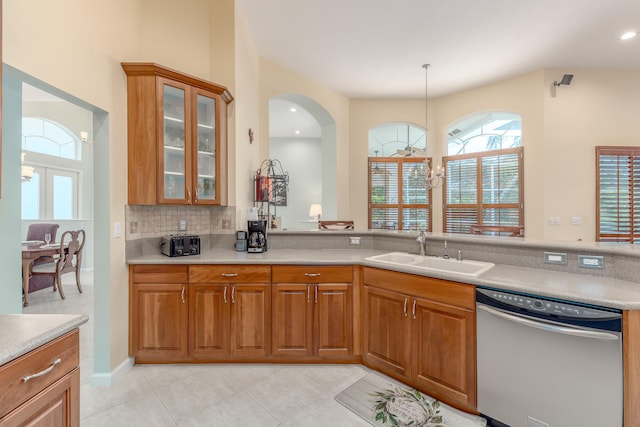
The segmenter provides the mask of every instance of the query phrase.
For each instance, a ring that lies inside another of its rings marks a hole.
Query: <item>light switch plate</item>
[[[187,229],[187,220],[185,219],[179,219],[178,230],[181,231],[186,231]]]

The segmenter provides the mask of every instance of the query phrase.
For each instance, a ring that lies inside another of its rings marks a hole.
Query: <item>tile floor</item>
[[[81,426],[154,426],[202,426],[249,427],[269,426],[296,427],[365,427],[370,425],[334,400],[334,396],[365,375],[369,370],[361,365],[276,365],[254,364],[164,365],[135,365],[125,376],[110,387],[98,387],[90,384],[93,361],[93,286],[91,273],[82,276],[84,293],[78,294],[73,275],[65,275],[63,282],[66,300],[62,300],[50,288],[31,293],[29,297],[30,305],[24,309],[24,313],[80,313],[89,315],[90,320],[80,328],[81,374]]]

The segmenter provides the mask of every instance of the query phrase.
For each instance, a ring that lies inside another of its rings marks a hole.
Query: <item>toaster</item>
[[[193,235],[170,235],[162,237],[161,246],[161,253],[171,257],[193,255],[200,255],[200,237]]]

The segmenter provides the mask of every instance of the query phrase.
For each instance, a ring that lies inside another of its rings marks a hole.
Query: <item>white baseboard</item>
[[[112,371],[108,373],[92,373],[90,380],[91,384],[97,386],[104,386],[108,387],[115,383],[131,369],[134,364],[134,358],[130,357],[126,359]]]

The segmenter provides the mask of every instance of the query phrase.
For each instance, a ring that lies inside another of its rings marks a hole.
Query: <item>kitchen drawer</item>
[[[271,283],[271,266],[265,265],[191,265],[189,271],[189,283],[211,284],[218,283]]]
[[[187,283],[188,279],[188,265],[135,265],[131,267],[132,283]]]
[[[353,280],[353,271],[351,266],[323,266],[307,265],[309,266],[274,265],[272,273],[272,283],[351,283]]]
[[[0,403],[0,418],[4,417],[9,412],[40,392],[79,366],[79,333],[76,329],[4,365],[0,366]],[[34,377],[25,382],[24,378],[38,373],[44,373],[40,376]]]

